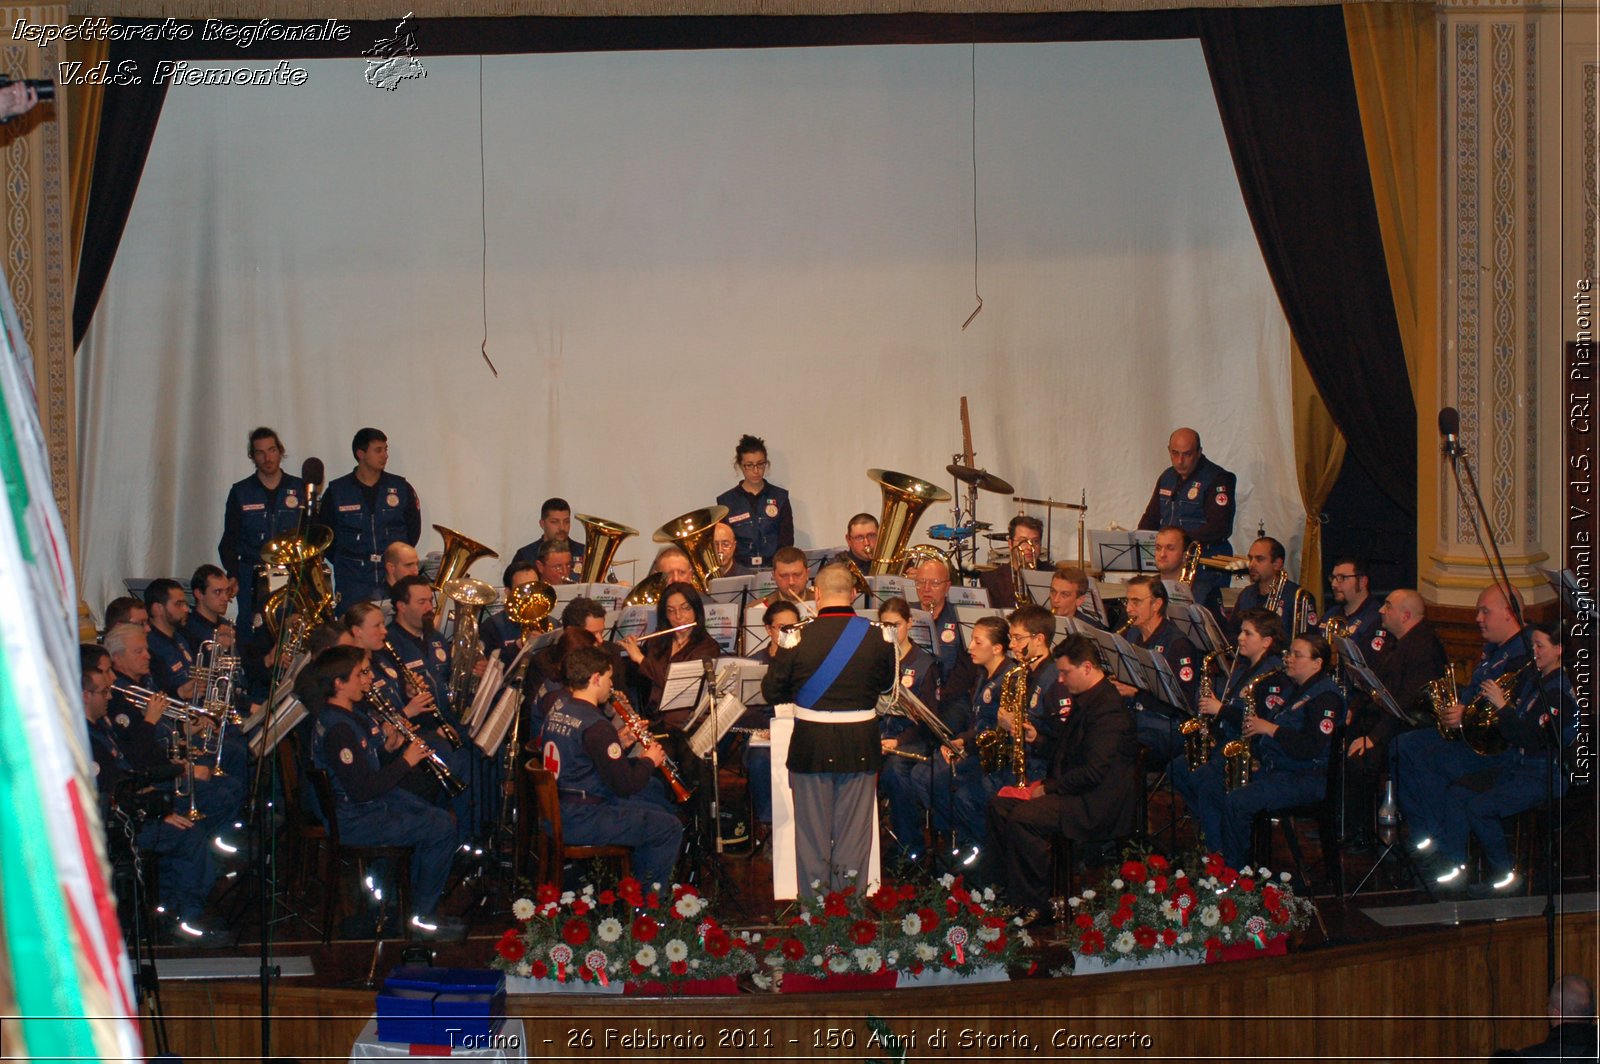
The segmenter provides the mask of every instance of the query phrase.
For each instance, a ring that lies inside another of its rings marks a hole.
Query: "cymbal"
[[[1004,494],[1011,494],[1014,490],[1008,481],[986,471],[954,463],[946,466],[946,471],[958,480],[983,490]]]

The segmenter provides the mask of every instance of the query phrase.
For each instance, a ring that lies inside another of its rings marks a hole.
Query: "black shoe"
[[[1522,881],[1514,869],[1508,872],[1500,874],[1492,874],[1492,878],[1469,885],[1467,891],[1469,897],[1476,899],[1502,898],[1514,895],[1522,885]]]
[[[460,920],[452,917],[436,916],[429,917],[414,916],[407,922],[407,930],[411,937],[438,942],[455,942],[463,940],[466,936],[466,924]]]

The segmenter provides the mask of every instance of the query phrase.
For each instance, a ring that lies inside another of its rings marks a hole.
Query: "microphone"
[[[1460,416],[1458,410],[1453,407],[1444,407],[1438,415],[1438,425],[1440,433],[1444,437],[1443,452],[1446,456],[1455,457],[1461,452],[1458,440],[1460,425]]]
[[[301,468],[301,477],[305,483],[306,495],[306,511],[308,515],[315,512],[322,490],[325,473],[323,460],[316,457],[308,457],[303,462]]]

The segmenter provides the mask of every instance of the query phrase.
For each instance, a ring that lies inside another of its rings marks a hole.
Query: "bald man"
[[[1514,748],[1490,757],[1476,752],[1464,742],[1446,740],[1435,727],[1405,733],[1395,742],[1396,791],[1402,815],[1408,824],[1414,849],[1433,865],[1429,872],[1438,888],[1453,889],[1466,887],[1466,834],[1462,825],[1445,822],[1451,807],[1444,794],[1458,780],[1501,768],[1517,754]],[[1484,652],[1468,683],[1458,691],[1458,702],[1444,710],[1440,718],[1447,727],[1459,726],[1464,705],[1478,697],[1483,682],[1522,672],[1509,700],[1516,705],[1537,685],[1535,670],[1525,668],[1528,642],[1502,590],[1494,585],[1479,594],[1476,609],[1477,624],[1485,642]]]
[[[1170,526],[1181,528],[1191,539],[1199,542],[1205,556],[1232,553],[1230,539],[1233,529],[1237,501],[1236,476],[1204,456],[1199,435],[1194,429],[1185,427],[1174,431],[1169,438],[1168,453],[1170,466],[1160,474],[1149,502],[1138,526],[1139,530],[1154,531]],[[1196,601],[1205,602],[1213,589],[1219,589],[1229,581],[1227,575],[1204,569],[1196,577],[1194,595]]]
[[[1424,601],[1414,589],[1392,590],[1378,610],[1387,639],[1378,643],[1380,650],[1373,650],[1371,640],[1359,646],[1364,658],[1401,708],[1409,710],[1421,696],[1425,685],[1448,671],[1447,653],[1431,623],[1426,620]],[[1365,849],[1374,843],[1373,829],[1377,795],[1388,760],[1389,743],[1409,727],[1364,695],[1355,695],[1351,704],[1352,719],[1347,732],[1349,758],[1346,764],[1346,824],[1352,848]]]
[[[1549,1035],[1544,1042],[1520,1050],[1515,1056],[1526,1059],[1595,1060],[1597,1055],[1596,1007],[1593,987],[1584,976],[1568,974],[1560,977],[1551,988],[1546,1000],[1546,1013],[1551,1027]]]

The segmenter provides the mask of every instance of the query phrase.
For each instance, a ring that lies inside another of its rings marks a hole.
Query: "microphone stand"
[[[1470,501],[1469,511],[1478,545],[1494,581],[1518,627],[1518,637],[1529,662],[1533,661],[1532,641],[1519,600],[1512,585],[1480,493],[1469,455],[1453,433],[1446,431],[1442,452],[1450,461],[1459,496]],[[1556,974],[1555,848],[1558,842],[1555,813],[1555,775],[1561,756],[1560,705],[1550,707],[1542,680],[1535,666],[1536,697],[1545,703],[1547,727],[1550,731],[1551,749],[1546,772],[1546,796],[1547,802],[1545,851],[1546,881],[1543,916],[1545,921],[1547,973],[1546,985],[1555,985]]]

